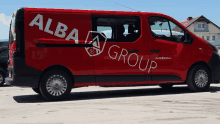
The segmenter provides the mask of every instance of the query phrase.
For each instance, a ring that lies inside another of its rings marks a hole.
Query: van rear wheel
[[[187,78],[186,82],[188,86],[191,91],[204,91],[209,89],[211,81],[211,74],[207,68],[205,66],[199,65],[200,66],[196,66],[192,68],[189,72],[187,76]]]
[[[72,87],[72,81],[70,77],[66,72],[59,70],[55,69],[57,70],[52,70],[44,74],[44,75],[41,80],[40,85],[40,91],[43,97],[44,97],[49,100],[60,100],[66,98],[67,98],[71,91]]]

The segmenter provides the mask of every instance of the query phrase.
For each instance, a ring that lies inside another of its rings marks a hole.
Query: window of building
[[[93,15],[92,18],[92,31],[96,31],[101,32],[107,37],[107,42],[133,42],[137,40],[141,35],[140,18],[141,17],[135,16],[124,16],[106,15]],[[97,34],[93,34],[92,36],[93,38],[97,36]]]
[[[202,36],[202,39],[204,39],[204,36]]]
[[[198,28],[201,28],[201,24],[198,24]]]
[[[208,36],[205,38],[208,40],[210,40],[210,37]]]
[[[215,36],[212,36],[212,40],[214,41],[215,40]]]
[[[202,24],[202,28],[205,28],[205,24]]]

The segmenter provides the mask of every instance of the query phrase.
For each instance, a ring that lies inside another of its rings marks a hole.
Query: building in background
[[[201,16],[193,18],[192,17],[188,17],[186,21],[181,22],[182,26],[183,25],[196,35],[210,42],[211,44],[216,45],[220,45],[220,27],[219,27],[215,24],[206,18],[202,15]]]

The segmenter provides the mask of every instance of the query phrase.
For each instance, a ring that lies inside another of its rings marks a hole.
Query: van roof
[[[131,11],[118,11],[102,10],[94,10],[78,9],[67,9],[51,8],[44,8],[28,7],[24,7],[25,11],[30,11],[41,12],[45,12],[45,11],[49,12],[66,13],[80,13],[85,14],[87,13],[99,15],[103,15],[103,13],[106,15],[123,15],[138,16],[142,15],[155,16],[160,16],[165,17],[174,21],[175,22],[180,24],[181,26],[180,22],[177,21],[171,17],[167,15],[161,13],[151,12],[147,12]],[[183,26],[182,28],[186,30],[188,30],[187,28]]]
[[[168,16],[161,13],[151,12],[147,12],[131,11],[119,11],[103,10],[95,10],[79,9],[68,9],[52,8],[41,8],[29,7],[25,7],[25,10],[32,11],[45,11],[45,10],[49,12],[54,12],[52,11],[61,12],[77,12],[82,13],[80,12],[85,13],[94,13],[92,14],[104,13],[108,15],[109,13],[109,15],[112,14],[127,15],[136,15],[134,14],[139,15],[159,15]]]

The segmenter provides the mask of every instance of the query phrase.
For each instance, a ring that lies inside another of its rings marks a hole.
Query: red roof
[[[220,29],[220,27],[219,27],[208,19],[206,18],[202,15],[191,19],[190,21],[186,20],[187,21],[180,22],[183,26],[187,28],[188,27],[196,21],[199,20],[197,21],[201,21],[201,19],[202,19],[208,22],[213,24],[215,26]]]
[[[180,22],[185,28],[186,26],[186,28],[194,22],[201,17],[203,16],[199,16],[199,17],[192,18],[192,19],[188,21],[188,20],[181,22]]]

